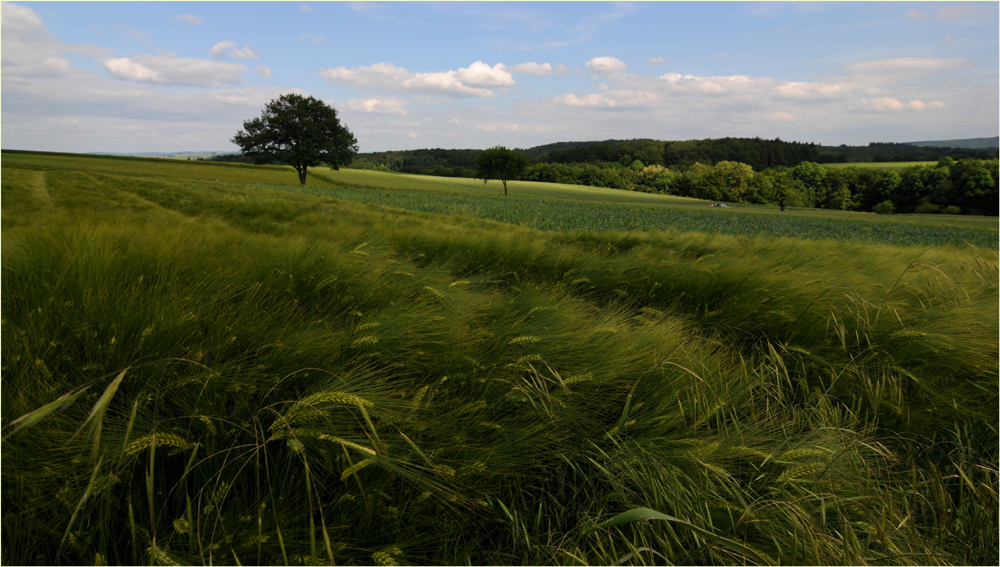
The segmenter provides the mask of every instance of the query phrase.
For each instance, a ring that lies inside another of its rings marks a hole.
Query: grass
[[[292,168],[194,162],[166,162],[156,159],[114,158],[74,155],[6,152],[3,157],[11,176],[26,168],[34,175],[48,170],[95,174],[90,182],[119,185],[156,202],[160,195],[191,192],[191,181],[210,182],[212,187],[236,194],[257,188],[332,197],[423,212],[471,216],[544,230],[694,231],[746,236],[784,236],[812,239],[848,240],[886,244],[921,246],[947,244],[997,249],[999,232],[994,218],[942,215],[880,215],[811,209],[792,209],[780,213],[776,207],[734,204],[728,209],[708,208],[703,200],[580,186],[529,182],[510,182],[512,197],[502,198],[497,185],[484,187],[481,181],[355,170],[332,171],[327,168],[314,168],[306,187],[298,184]],[[133,178],[144,180],[133,185]]]
[[[859,242],[701,232],[541,230],[464,215],[445,216],[233,180],[163,174],[160,163],[126,162],[128,172],[96,171],[93,162],[8,163],[5,152],[2,209],[2,559],[4,563],[529,564],[996,564],[997,544],[997,257],[995,251],[970,247],[905,247]],[[250,169],[190,166],[186,175]]]

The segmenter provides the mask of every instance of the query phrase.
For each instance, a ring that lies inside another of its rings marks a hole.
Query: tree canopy
[[[260,117],[245,121],[242,129],[232,138],[232,142],[241,148],[241,152],[256,163],[284,163],[296,168],[301,185],[306,183],[307,168],[325,163],[337,171],[341,165],[349,165],[358,150],[357,141],[351,132],[341,124],[334,109],[318,99],[294,94],[285,94],[267,104]]]
[[[497,146],[481,152],[477,160],[477,168],[476,178],[481,179],[486,183],[492,179],[501,181],[504,188],[504,195],[508,196],[507,184],[509,180],[519,178],[527,167],[527,159],[524,154],[516,150],[510,150],[503,146]]]

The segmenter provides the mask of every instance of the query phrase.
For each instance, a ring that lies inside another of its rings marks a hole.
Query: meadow
[[[513,183],[511,200],[481,194],[498,189],[475,182],[348,171],[317,171],[303,189],[288,168],[4,152],[2,156],[2,445],[2,561],[6,564],[996,564],[998,560],[998,264],[995,220],[936,216],[901,218],[745,206],[715,211],[701,201],[572,186]],[[866,228],[876,236],[863,240],[849,236]]]
[[[345,169],[337,172],[324,167],[312,169],[306,187],[294,182],[289,167],[169,161],[150,158],[109,158],[88,156],[7,152],[3,158],[9,168],[27,167],[153,178],[159,183],[187,190],[190,180],[206,181],[235,191],[261,189],[329,197],[423,212],[476,217],[548,231],[587,230],[702,232],[742,236],[771,236],[921,246],[949,244],[997,249],[998,227],[994,218],[945,215],[900,215],[890,216],[794,207],[782,213],[776,207],[730,203],[727,209],[707,207],[708,202],[689,198],[577,185],[516,181],[510,183],[512,196],[503,198],[497,182],[485,185],[478,180]]]

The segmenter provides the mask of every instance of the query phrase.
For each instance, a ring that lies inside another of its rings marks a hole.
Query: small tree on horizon
[[[358,150],[357,142],[352,133],[340,123],[335,110],[320,100],[295,94],[286,94],[268,103],[260,117],[245,121],[242,129],[232,138],[232,142],[240,147],[243,154],[258,164],[279,162],[291,165],[298,172],[300,183],[306,185],[307,169],[325,163],[335,170],[339,170],[339,166],[350,164]]]
[[[508,196],[507,181],[519,178],[527,167],[527,157],[519,151],[507,149],[503,146],[497,146],[483,151],[477,159],[477,167],[476,178],[484,180],[484,185],[491,179],[502,181],[504,189],[504,196]]]

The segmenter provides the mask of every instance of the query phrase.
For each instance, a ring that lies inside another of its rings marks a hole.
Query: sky
[[[67,2],[3,2],[0,36],[0,144],[5,149],[122,153],[238,150],[230,139],[271,100],[287,92],[313,96],[333,106],[364,152],[426,148],[532,147],[553,142],[640,138],[675,140],[755,136],[828,145],[934,140],[994,136],[1000,131],[1000,31],[997,2],[113,2]]]

